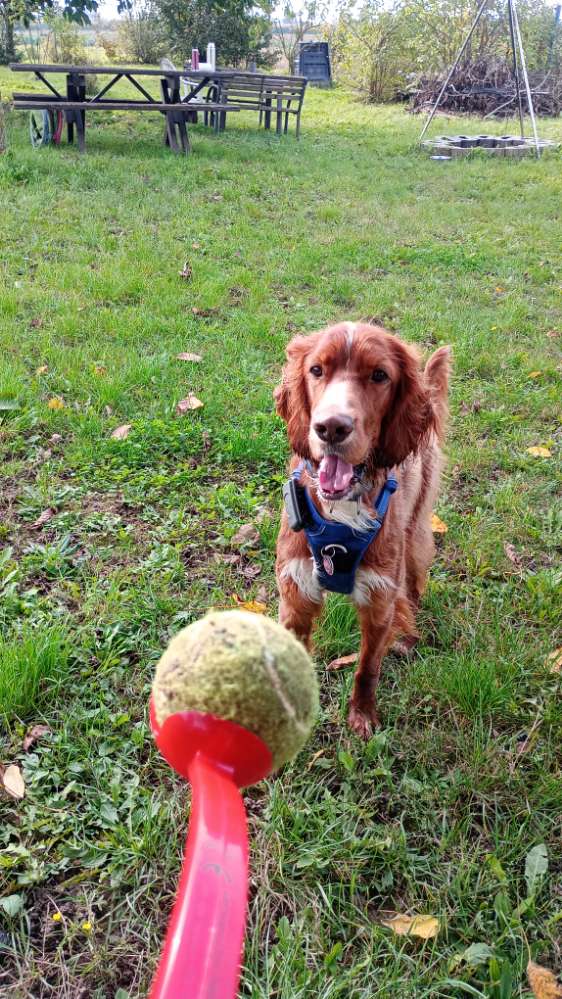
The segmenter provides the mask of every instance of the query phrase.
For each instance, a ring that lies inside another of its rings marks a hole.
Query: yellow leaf
[[[94,373],[97,375],[101,376],[106,374],[107,370],[106,366],[102,365],[95,365],[94,368]]]
[[[542,375],[542,371],[538,370],[529,373],[528,378],[532,379],[536,379]]]
[[[3,772],[1,776],[2,784],[6,792],[12,797],[18,800],[24,799],[25,793],[25,785],[20,768],[14,764],[10,764]]]
[[[48,365],[44,364],[46,365],[42,365],[36,369],[36,375],[39,376],[46,374],[48,371]]]
[[[65,408],[64,403],[61,399],[57,397],[52,397],[48,402],[48,408],[51,410],[61,410]]]
[[[237,594],[233,594],[233,599],[239,608],[239,609],[259,614],[265,614],[267,610],[266,604],[255,600],[247,601],[243,601]]]
[[[498,294],[504,293],[506,289],[501,286],[496,286],[495,291]]]
[[[391,929],[397,934],[401,936],[415,936],[424,939],[430,939],[434,937],[438,934],[440,927],[439,921],[436,917],[429,915],[409,916],[398,914],[390,918],[381,920],[381,924]]]
[[[562,670],[562,647],[560,647],[551,652],[547,658],[547,664],[551,673],[560,673]]]
[[[536,999],[559,999],[562,995],[562,988],[558,983],[554,975],[550,970],[539,965],[530,960],[527,966],[527,975],[531,988]]]
[[[549,449],[543,446],[533,446],[526,448],[527,452],[533,456],[538,457],[551,458],[552,453]]]
[[[497,330],[497,326],[493,326],[489,329],[491,329],[491,331],[495,331]]]
[[[431,528],[433,533],[439,534],[443,534],[447,532],[449,527],[445,524],[434,512],[431,517]]]

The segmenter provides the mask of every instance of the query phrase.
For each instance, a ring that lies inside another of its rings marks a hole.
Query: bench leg
[[[179,134],[181,144],[181,148],[185,155],[189,154],[191,148],[189,138],[187,127],[187,117],[180,112],[180,116],[177,122],[177,127]]]
[[[74,139],[74,131],[73,112],[67,112],[67,140],[69,144],[72,144]]]
[[[173,113],[166,113],[167,129],[167,143],[173,152],[180,153],[180,148],[177,141],[175,121],[173,119]]]
[[[85,152],[85,111],[78,111],[76,118],[78,148],[81,153]]]

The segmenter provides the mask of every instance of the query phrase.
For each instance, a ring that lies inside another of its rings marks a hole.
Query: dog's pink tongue
[[[322,459],[319,468],[319,481],[321,489],[327,494],[338,493],[347,490],[351,482],[353,475],[353,466],[335,455],[328,455]]]

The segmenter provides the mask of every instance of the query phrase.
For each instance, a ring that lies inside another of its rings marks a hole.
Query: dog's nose
[[[316,434],[322,441],[330,445],[340,444],[350,435],[353,430],[354,426],[353,420],[348,416],[340,414],[315,423],[314,428]]]

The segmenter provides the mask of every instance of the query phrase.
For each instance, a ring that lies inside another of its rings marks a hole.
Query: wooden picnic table
[[[30,72],[46,86],[48,92],[44,94],[13,92],[13,104],[16,109],[43,110],[63,113],[66,121],[68,142],[73,142],[75,126],[79,151],[85,151],[85,127],[86,111],[112,110],[155,111],[164,114],[166,118],[165,142],[176,152],[188,153],[190,149],[187,122],[197,121],[197,112],[218,113],[227,109],[219,101],[201,100],[202,92],[221,85],[220,80],[232,76],[233,70],[189,71],[190,82],[183,96],[180,91],[181,82],[186,76],[185,70],[154,69],[132,67],[26,63],[12,63],[9,68],[14,72]],[[106,96],[122,80],[128,81],[141,96],[141,100]],[[86,94],[86,75],[109,76],[109,80],[92,97]],[[159,77],[161,96],[158,100],[140,82],[144,78]],[[65,75],[65,88],[58,87],[46,77],[51,74]],[[228,111],[238,111],[242,108],[228,104]]]

